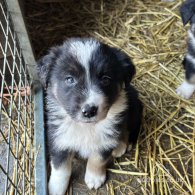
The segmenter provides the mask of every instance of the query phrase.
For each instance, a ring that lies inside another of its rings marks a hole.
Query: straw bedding
[[[30,34],[37,58],[44,54],[49,47],[61,43],[66,37],[73,37],[77,36],[82,37],[90,36],[95,37],[112,46],[120,48],[132,58],[136,66],[137,72],[136,76],[133,81],[133,85],[140,91],[140,97],[144,104],[143,129],[141,133],[137,144],[133,150],[129,152],[122,158],[114,160],[114,164],[110,165],[108,169],[108,179],[105,186],[96,192],[87,190],[82,180],[73,177],[73,183],[70,187],[70,193],[73,192],[80,194],[176,194],[191,194],[195,188],[195,149],[194,145],[195,131],[195,95],[189,100],[184,100],[177,96],[175,90],[182,81],[184,77],[184,72],[181,63],[186,49],[187,29],[183,27],[178,10],[183,1],[177,0],[170,2],[165,2],[158,0],[110,0],[106,1],[102,0],[94,1],[89,0],[77,1],[70,0],[59,3],[41,3],[28,0],[25,5],[27,23]]]

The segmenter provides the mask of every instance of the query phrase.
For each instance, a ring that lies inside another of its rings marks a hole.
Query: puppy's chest
[[[115,128],[112,122],[104,121],[104,122],[97,125],[89,124],[79,124],[72,122],[64,122],[59,125],[59,127],[54,134],[55,135],[54,142],[57,148],[62,150],[67,149],[78,152],[82,157],[87,158],[93,153],[99,152],[103,150],[115,147],[117,144],[117,133]]]

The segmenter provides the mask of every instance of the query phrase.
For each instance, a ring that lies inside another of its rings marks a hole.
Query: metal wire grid
[[[19,46],[16,34],[14,31],[10,16],[7,10],[6,3],[2,0],[0,0],[0,194],[32,194],[34,191],[34,183],[33,179],[34,167],[33,138],[33,107],[32,96],[30,88],[30,83],[28,75],[27,66],[24,62],[21,49]]]

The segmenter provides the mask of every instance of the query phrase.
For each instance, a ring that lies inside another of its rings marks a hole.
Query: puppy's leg
[[[59,162],[59,156],[55,156],[51,161],[51,173],[48,185],[49,191],[49,195],[64,195],[67,189],[69,182],[70,177],[71,175],[72,161],[73,155],[71,154],[67,154],[67,155],[64,159]]]
[[[91,188],[97,189],[105,182],[106,176],[106,165],[110,156],[103,157],[103,156],[99,154],[96,154],[88,158],[87,166],[85,176],[85,182],[90,190]]]
[[[126,151],[129,143],[128,142],[128,137],[129,135],[127,131],[125,131],[122,136],[120,140],[119,141],[118,145],[117,146],[112,152],[112,156],[116,158],[120,157],[124,154],[125,154]],[[128,146],[131,147],[131,145]]]
[[[122,156],[124,154],[125,154],[126,151],[128,146],[128,143],[123,141],[124,140],[120,140],[118,145],[117,148],[115,148],[112,152],[112,156],[116,158],[118,158]]]
[[[176,91],[178,95],[185,99],[189,99],[195,90],[195,84],[191,84],[189,83],[185,80],[177,89]]]

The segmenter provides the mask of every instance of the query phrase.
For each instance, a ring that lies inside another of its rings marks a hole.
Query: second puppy
[[[186,0],[182,5],[180,10],[182,19],[185,26],[190,20],[191,27],[189,31],[188,32],[188,47],[187,52],[184,58],[183,63],[185,71],[185,79],[183,83],[179,86],[177,90],[177,94],[186,99],[190,98],[193,93],[195,90],[195,0]]]

